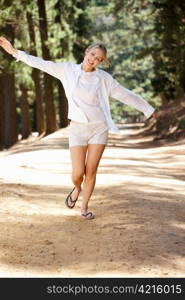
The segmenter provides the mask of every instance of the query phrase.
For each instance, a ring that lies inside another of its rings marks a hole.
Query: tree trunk
[[[53,132],[57,129],[56,122],[56,117],[53,96],[52,77],[44,72],[44,96],[46,107],[46,134],[49,134]],[[47,22],[46,18],[45,1],[43,0],[37,0],[38,9],[39,13],[39,27],[41,39],[42,51],[42,55],[45,60],[51,60],[49,50],[45,43],[48,39],[47,28]]]
[[[4,104],[3,87],[4,83],[3,81],[3,77],[1,73],[0,76],[0,92],[1,90],[0,97],[0,149],[1,151],[4,147],[4,137],[5,125],[4,127],[5,123],[5,119],[4,117],[5,115],[4,108]]]
[[[40,79],[40,71],[37,69],[33,68],[32,70],[32,74],[35,87],[35,92],[36,112],[36,130],[38,131],[39,135],[43,134],[45,131],[45,120],[44,116],[43,99],[41,86]],[[32,14],[28,12],[27,13],[27,17],[29,32],[31,44],[31,52],[30,50],[31,55],[37,56],[36,46],[35,37],[35,33],[33,23]]]
[[[22,139],[26,139],[31,133],[31,126],[29,110],[29,105],[27,99],[27,90],[23,83],[22,85],[21,83],[20,87],[22,94],[20,98],[21,117],[21,122],[22,124],[21,129]]]
[[[58,82],[58,86],[59,102],[59,124],[60,128],[64,128],[67,127],[69,123],[68,118],[68,101],[65,92],[64,88],[61,82]],[[61,15],[62,17],[62,10],[61,8],[62,4],[60,0],[58,0],[55,5],[56,14],[55,19],[55,23],[59,23],[62,29]],[[61,50],[61,55],[64,56],[68,56],[68,52],[69,48],[68,41],[67,39],[62,39],[60,40]]]
[[[18,138],[17,119],[16,106],[15,85],[14,74],[10,74],[6,73],[2,75],[2,88],[1,92],[4,99],[4,147],[7,148],[11,147],[13,145],[17,142]]]
[[[3,74],[1,76],[1,97],[3,104],[2,111],[4,115],[2,121],[1,120],[2,126],[1,133],[3,145],[3,147],[8,148],[15,144],[17,142],[18,138],[18,133],[16,105],[15,83],[15,78],[14,74],[11,69],[9,72],[6,68],[6,71],[3,70]],[[11,24],[7,24],[2,30],[6,37],[13,43],[14,35],[13,28]],[[10,58],[9,54],[5,53],[4,52],[5,60],[10,60]]]
[[[159,94],[161,99],[162,107],[166,106],[169,102],[167,98],[166,97],[164,92],[162,92]]]

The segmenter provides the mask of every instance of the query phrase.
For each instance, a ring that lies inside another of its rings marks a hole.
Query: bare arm
[[[15,49],[12,45],[6,38],[2,37],[0,37],[0,46],[7,52],[12,55],[15,55],[15,57],[18,53],[17,49]]]

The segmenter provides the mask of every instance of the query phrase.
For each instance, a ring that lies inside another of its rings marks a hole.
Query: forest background
[[[143,114],[110,98],[112,115],[116,122],[123,123],[144,121],[148,131],[154,133],[157,140],[166,138],[175,140],[185,136],[185,99],[184,95],[185,89],[185,2],[178,0],[64,0],[39,0],[35,1],[29,0],[0,0],[0,35],[6,37],[17,49],[24,50],[29,54],[38,56],[46,60],[59,61],[65,61],[70,60],[76,63],[82,62],[85,49],[91,42],[98,41],[104,42],[108,49],[108,56],[111,64],[108,68],[102,64],[103,69],[112,74],[122,85],[140,95],[156,108],[156,120],[145,120]],[[19,139],[26,139],[34,132],[44,136],[68,125],[67,113],[68,109],[65,92],[60,81],[41,71],[33,69],[21,62],[18,62],[1,48],[0,58],[0,150],[8,148],[15,144]]]

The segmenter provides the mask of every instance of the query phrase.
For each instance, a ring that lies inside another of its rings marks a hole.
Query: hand
[[[12,55],[16,55],[17,53],[17,51],[6,38],[2,37],[0,37],[0,46],[7,52]]]

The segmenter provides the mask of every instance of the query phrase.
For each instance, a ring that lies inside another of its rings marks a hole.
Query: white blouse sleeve
[[[113,78],[112,84],[110,90],[110,94],[109,96],[118,100],[123,103],[133,107],[142,112],[143,112],[146,117],[149,118],[155,110],[150,104],[141,97],[140,96],[125,88],[114,79]]]
[[[13,55],[16,59],[16,61],[21,61],[32,67],[39,69],[59,79],[62,79],[64,75],[64,65],[67,63],[48,61],[38,57],[30,55],[23,51],[19,50],[18,51],[17,55]]]

